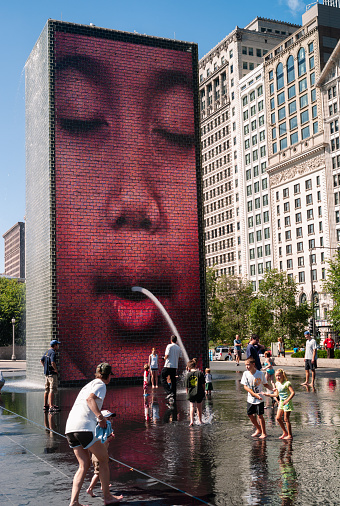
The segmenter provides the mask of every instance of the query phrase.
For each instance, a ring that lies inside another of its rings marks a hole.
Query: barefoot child
[[[271,397],[276,397],[278,394],[280,400],[277,414],[276,419],[282,429],[283,433],[280,437],[280,439],[292,439],[292,436],[290,420],[290,413],[293,409],[291,399],[294,397],[295,393],[290,383],[287,378],[286,373],[282,369],[278,369],[275,373],[276,380],[274,393],[270,394],[264,394]],[[282,419],[284,416],[284,422]]]
[[[275,387],[275,372],[273,367],[274,365],[274,360],[271,356],[271,354],[268,350],[264,353],[265,361],[263,367],[264,370],[266,375],[266,379],[268,384],[272,384],[273,388]]]
[[[107,410],[102,410],[101,413],[106,420],[107,424],[107,428],[99,434],[98,431],[100,428],[97,424],[96,431],[96,436],[101,440],[105,447],[107,454],[107,460],[109,461],[108,449],[109,443],[114,439],[114,434],[112,431],[112,425],[114,414]],[[95,497],[93,490],[94,486],[96,485],[99,480],[99,462],[95,455],[91,453],[91,458],[94,469],[94,474],[90,483],[90,485],[86,491],[91,497]]]
[[[186,378],[186,389],[190,403],[190,422],[189,426],[192,426],[194,424],[194,420],[195,408],[197,408],[198,421],[200,425],[202,422],[202,407],[201,403],[205,395],[205,379],[203,373],[197,369],[197,360],[198,359],[194,358],[189,361],[186,368],[189,372]]]
[[[263,416],[264,412],[264,402],[262,397],[263,387],[270,388],[266,381],[265,373],[256,369],[254,358],[250,357],[245,362],[247,370],[243,374],[240,384],[244,385],[244,389],[248,392],[247,405],[247,414],[256,430],[252,435],[254,437],[258,436],[262,439],[267,437],[265,425],[265,421]]]

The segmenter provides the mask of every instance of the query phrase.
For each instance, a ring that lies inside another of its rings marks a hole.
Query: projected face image
[[[94,365],[103,360],[116,364],[115,377],[141,376],[152,346],[162,353],[169,341],[170,330],[154,304],[142,295],[131,291],[131,287],[140,286],[150,290],[165,307],[177,328],[190,355],[199,356],[202,351],[201,332],[200,297],[193,91],[192,86],[192,57],[190,53],[123,42],[56,32],[55,49],[56,60],[55,83],[56,248],[58,335],[63,341],[63,352],[60,357],[63,380],[90,378]]]

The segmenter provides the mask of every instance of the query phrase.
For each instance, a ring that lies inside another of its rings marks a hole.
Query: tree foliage
[[[12,318],[16,319],[15,328],[15,344],[20,345],[25,344],[25,303],[26,285],[13,279],[0,278],[0,346],[6,346],[12,344]]]
[[[308,304],[297,304],[297,297],[298,291],[297,284],[293,278],[288,277],[286,272],[279,272],[275,270],[266,271],[264,278],[260,283],[258,294],[252,304],[250,311],[250,323],[251,331],[258,333],[263,344],[269,346],[271,342],[275,342],[280,336],[285,342],[286,346],[292,346],[303,340],[303,332],[308,322],[308,318],[311,314],[311,310]]]
[[[323,288],[326,292],[330,294],[333,300],[333,309],[329,313],[329,317],[333,324],[333,330],[339,333],[340,331],[340,252],[334,258],[334,259],[329,261],[329,266],[327,270],[327,281],[324,283]]]
[[[253,296],[251,284],[249,281],[233,275],[216,277],[214,269],[208,269],[207,274],[207,292],[208,314],[208,332],[209,340],[215,343],[227,343],[232,344],[236,334],[238,334],[242,340],[247,336],[248,322],[248,313],[251,301]]]

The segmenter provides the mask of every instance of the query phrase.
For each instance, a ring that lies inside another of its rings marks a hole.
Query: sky
[[[301,17],[306,8],[306,4],[300,0],[249,0],[237,1],[215,0],[211,2],[200,0],[111,0],[18,0],[14,2],[3,2],[1,9],[0,52],[1,71],[0,86],[0,273],[4,272],[4,242],[2,235],[19,221],[24,221],[25,211],[25,82],[24,65],[47,20],[53,19],[88,25],[92,23],[100,27],[180,40],[198,43],[200,59],[237,26],[244,27],[258,16],[301,25]]]

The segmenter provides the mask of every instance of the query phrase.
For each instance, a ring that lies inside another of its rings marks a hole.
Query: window
[[[254,150],[253,153],[253,161],[257,161],[258,159],[258,150]]]
[[[275,141],[272,145],[272,148],[273,154],[277,153],[277,144]]]
[[[278,120],[280,121],[286,117],[286,111],[285,107],[283,107],[278,110]]]
[[[266,156],[266,146],[261,146],[260,149],[260,156],[261,158],[265,156]]]
[[[258,246],[260,247],[257,247],[257,257],[260,258],[263,256],[263,251],[262,246]]]
[[[301,109],[307,106],[308,104],[308,96],[307,94],[300,96],[300,107]]]
[[[270,244],[266,244],[268,245],[265,245],[265,256],[269,256],[271,253],[271,251]]]
[[[248,227],[251,228],[253,227],[253,217],[251,216],[252,217],[248,217]]]
[[[258,272],[259,274],[263,274],[263,263],[259,263],[258,266]]]
[[[264,124],[264,115],[263,115],[259,117],[259,126],[265,125]],[[260,111],[260,108],[259,109]]]
[[[301,48],[298,53],[298,77],[302,76],[305,72],[306,74],[306,65],[305,52],[304,48]]]
[[[315,104],[312,108],[312,117],[313,119],[317,117],[317,107]]]
[[[248,110],[247,110],[243,112],[243,119],[245,122],[248,118]]]
[[[262,197],[263,201],[263,206],[267,206],[268,204],[268,194],[267,194]]]
[[[253,264],[251,265],[250,266],[250,275],[253,276],[256,274],[255,265]]]
[[[282,105],[285,101],[285,96],[284,92],[281,92],[281,93],[277,95],[277,104],[278,106]]]
[[[269,73],[269,80],[272,80],[273,78],[273,70],[270,70]]]
[[[307,196],[306,194],[306,204],[309,205],[313,203],[312,196],[312,194],[308,194]]]
[[[306,138],[310,137],[310,129],[308,125],[307,127],[306,127],[301,130],[301,134],[302,140],[306,139]]]
[[[287,133],[286,122],[284,122],[279,125],[279,136],[280,136]]]
[[[287,147],[287,137],[286,137],[280,140],[280,150],[286,149]]]
[[[305,111],[301,113],[301,124],[303,124],[309,121],[309,113],[308,109],[306,110]]]
[[[252,144],[253,146],[257,145],[257,135],[253,135],[252,138]]]
[[[265,239],[269,239],[270,237],[270,229],[271,228],[268,227],[264,228],[264,237]]]
[[[295,216],[295,222],[297,223],[301,223],[302,219],[302,217],[301,213],[297,213]]]
[[[298,198],[296,199],[295,200],[295,208],[300,208],[301,206],[301,200],[302,199]]]
[[[248,201],[247,204],[248,213],[249,212],[253,211],[252,210],[252,201]]]
[[[291,259],[287,259],[287,269],[292,269],[293,267],[293,260]]]
[[[294,57],[292,56],[290,56],[287,61],[287,82],[289,83],[293,81],[294,81],[295,77],[294,61]]]
[[[256,106],[255,105],[251,107],[251,116],[254,116],[256,113]]]
[[[277,65],[276,74],[276,80],[277,90],[279,90],[283,88],[284,86],[284,78],[283,65],[284,64],[280,63]]]
[[[255,99],[255,91],[252,91],[250,94],[250,102],[254,101]]]
[[[250,180],[251,178],[251,169],[248,169],[246,172],[246,180]]]
[[[317,271],[318,270],[314,269],[312,271],[312,279],[313,281],[317,281]]]
[[[250,260],[255,259],[255,248],[251,248],[249,251]]]
[[[256,130],[256,120],[253,120],[251,123],[251,129],[252,131]]]
[[[244,135],[247,135],[249,132],[249,125],[245,125],[244,128]]]
[[[303,250],[303,242],[298,242],[297,245],[297,250],[298,252],[302,252]]]
[[[314,49],[313,42],[312,42],[308,44],[308,52],[310,53],[314,51]]]
[[[266,264],[266,270],[271,270],[271,261],[267,261]]]
[[[312,189],[312,181],[313,180],[309,179],[305,181],[305,189],[307,190]]]
[[[254,233],[252,232],[250,233],[249,234],[249,244],[255,243],[254,242]]]
[[[287,230],[285,233],[285,239],[287,240],[291,240],[291,230]]]
[[[244,145],[245,143],[245,149],[249,149],[250,147],[250,140],[248,139],[246,139]]]
[[[302,256],[303,257],[298,257],[298,266],[300,267],[304,266],[304,257]]]
[[[263,222],[265,223],[269,222],[269,211],[265,211],[263,214]]]
[[[253,186],[249,185],[247,187],[247,196],[250,196],[252,193],[252,187]]]
[[[311,208],[312,209],[308,209],[307,212],[307,220],[313,219],[313,209]]]
[[[254,193],[258,193],[260,189],[259,184],[259,182],[255,182],[254,185]]]
[[[294,187],[294,194],[300,193],[300,184],[298,183],[299,184],[295,184]]]
[[[256,238],[257,242],[261,241],[262,239],[262,231],[260,230],[259,229],[256,233]]]
[[[264,86],[260,85],[257,90],[257,96],[259,97],[263,95],[263,87]]]
[[[297,238],[301,238],[303,236],[302,233],[302,227],[298,227],[297,229],[296,227],[296,236]]]
[[[288,198],[289,196],[289,188],[284,188],[283,191],[283,198]]]
[[[258,165],[257,165],[253,167],[253,173],[254,177],[256,177],[260,174],[259,173]]]
[[[260,202],[260,198],[256,198],[255,201],[255,209],[259,209],[261,207]]]
[[[275,117],[275,113],[272,113],[271,116],[271,124],[275,124],[276,120]]]
[[[315,85],[315,72],[314,72],[310,74],[310,85],[313,86]]]
[[[312,89],[314,90],[311,90],[311,102],[315,102],[316,100],[316,89]],[[334,105],[336,105],[335,103]]]
[[[272,130],[272,138],[273,140],[276,139],[276,128],[275,126]]]
[[[256,225],[260,225],[261,223],[261,214],[257,214],[255,218]]]
[[[310,70],[314,69],[315,65],[314,56],[313,56],[309,58],[309,66]]]
[[[295,132],[292,134],[291,133],[290,139],[291,145],[292,145],[298,142],[298,133],[297,131]]]
[[[309,224],[308,227],[308,234],[312,234],[316,233],[314,231],[314,224],[312,223],[313,224]]]
[[[319,133],[318,132],[318,122],[314,122],[313,125],[313,134]]]
[[[297,120],[297,116],[292,117],[289,121],[290,130],[291,130],[295,129],[298,125]]]
[[[292,86],[288,88],[288,99],[290,99],[296,96],[296,91],[295,84],[293,85]]]
[[[304,271],[300,271],[298,274],[299,278],[299,283],[305,283],[305,273]]]
[[[294,114],[292,113],[296,112],[296,100],[295,100],[291,102],[288,107],[289,111],[289,115]]]
[[[300,81],[299,82],[299,93],[300,93],[306,90],[307,88],[307,78],[305,78]]]
[[[285,226],[290,226],[291,222],[290,221],[290,216],[286,216],[285,219]]]
[[[309,249],[311,249],[315,248],[315,239],[311,239],[308,241],[309,245]]]
[[[246,95],[245,98],[244,96],[242,100],[243,106],[246,106],[248,102],[248,98]]]
[[[267,180],[267,178],[266,178],[262,180],[262,188],[263,190],[267,189],[267,183],[268,185]]]

